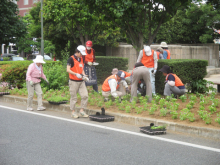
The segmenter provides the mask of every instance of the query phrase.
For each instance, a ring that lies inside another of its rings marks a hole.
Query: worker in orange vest
[[[161,46],[162,48],[164,51],[163,50],[163,55],[164,59],[171,59],[171,55],[169,49],[168,51],[168,46],[166,42],[161,42],[160,48]]]
[[[97,78],[96,71],[95,67],[92,65],[95,65],[95,51],[92,47],[93,45],[92,41],[88,40],[86,43],[86,54],[88,55],[84,56],[83,55],[84,61],[84,65],[85,63],[84,70],[85,74],[88,75],[89,79],[89,80],[90,81],[86,82],[86,86],[93,86],[93,91],[94,89],[97,93],[98,91]]]
[[[150,73],[150,77],[152,89],[152,93],[155,94],[155,76],[157,69],[158,64],[157,53],[153,50],[151,50],[150,46],[148,46],[144,45],[144,49],[140,51],[137,61],[137,63],[139,62],[143,63],[145,67],[147,67]]]
[[[164,59],[163,56],[163,49],[160,47],[159,46],[156,50],[158,61],[160,59]]]
[[[130,92],[128,87],[128,83],[127,82],[131,83],[130,82],[130,79],[131,73],[125,72],[127,71],[119,70],[121,71],[125,74],[125,78],[124,76],[125,80],[121,80],[120,83],[124,84],[123,85],[126,89],[126,93],[129,93]],[[118,69],[116,68],[114,68],[111,73],[114,75],[116,75],[118,73]]]
[[[121,80],[125,80],[125,76],[124,72],[120,71],[118,71],[117,74],[112,75],[107,78],[104,82],[102,86],[102,94],[104,97],[105,98],[104,101],[108,101],[108,97],[111,95],[115,98],[119,97],[120,100],[122,96],[126,95],[125,89],[124,87],[126,86],[123,87],[124,84],[120,83]]]
[[[181,95],[185,94],[186,90],[185,91],[185,86],[182,82],[180,78],[175,74],[172,71],[169,66],[165,65],[158,71],[164,72],[163,73],[163,75],[166,76],[165,86],[164,93],[165,96],[171,96],[171,94],[177,95]]]
[[[83,45],[79,45],[75,51],[75,54],[70,57],[67,62],[67,71],[69,74],[69,88],[71,97],[70,100],[70,109],[72,110],[71,117],[76,118],[78,118],[79,117],[75,110],[75,105],[77,101],[77,95],[78,91],[81,97],[81,108],[79,112],[79,115],[82,117],[88,117],[88,116],[84,111],[85,107],[86,108],[88,101],[88,92],[85,83],[85,81],[88,81],[88,78],[87,78],[83,69],[84,67],[84,62],[82,56],[83,55],[85,56],[86,54],[85,49],[86,49]]]
[[[134,97],[137,97],[138,87],[139,82],[141,79],[141,81],[143,80],[146,86],[146,95],[150,96],[149,97],[149,100],[147,101],[151,102],[152,100],[152,91],[150,77],[150,73],[148,68],[144,66],[141,62],[139,62],[135,64],[135,68],[133,69],[131,81],[132,81],[131,84],[131,99],[130,101],[132,102]]]

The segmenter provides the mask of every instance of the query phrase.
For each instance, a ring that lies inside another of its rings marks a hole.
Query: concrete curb
[[[131,116],[122,114],[105,112],[108,116],[109,115],[115,116],[115,121],[133,125],[141,126],[145,126],[151,124],[149,123],[153,123],[158,126],[162,125],[166,125],[168,130],[196,135],[204,137],[208,137],[218,139],[220,139],[220,129],[212,129],[208,128],[194,127],[178,124],[173,122],[169,122],[150,118],[136,117]],[[5,95],[0,97],[1,101],[6,102],[12,102],[18,104],[27,105],[27,99],[8,95]],[[46,108],[50,110],[67,112],[71,112],[69,105],[62,104],[60,105],[52,105],[45,101],[43,101],[43,103]],[[99,112],[102,110],[95,110],[85,109],[85,112],[89,115],[93,115],[97,112]],[[33,105],[37,105],[37,101],[33,99]],[[76,109],[79,110],[79,108]]]

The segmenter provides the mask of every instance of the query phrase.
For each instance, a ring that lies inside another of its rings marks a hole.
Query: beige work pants
[[[132,78],[131,93],[131,102],[133,98],[133,97],[137,97],[137,89],[138,83],[142,78],[146,84],[146,95],[150,96],[149,97],[149,102],[153,101],[152,100],[152,89],[151,84],[150,73],[147,67],[143,66],[139,67],[138,67],[134,69]]]
[[[120,97],[126,95],[126,91],[123,85],[122,85],[120,82],[119,87],[116,91],[117,95]],[[105,98],[109,98],[107,97],[111,95],[111,91],[106,91],[108,92],[102,91],[102,94]]]
[[[30,85],[30,81],[26,81],[26,84],[28,92],[27,107],[28,108],[32,108],[33,98],[34,96],[34,92],[36,92],[38,104],[38,107],[42,107],[43,106],[42,101],[42,95],[43,93],[41,88],[40,83],[37,83],[32,86]]]
[[[77,101],[77,94],[79,91],[79,93],[81,97],[81,108],[84,109],[86,108],[88,101],[88,92],[84,81],[80,82],[74,81],[69,80],[69,88],[71,97],[70,100],[70,108],[71,110],[75,110],[75,105]]]

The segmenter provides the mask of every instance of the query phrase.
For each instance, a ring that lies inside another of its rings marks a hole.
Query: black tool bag
[[[88,75],[89,81],[85,82],[86,84],[86,86],[91,86],[95,84],[97,84],[97,78],[96,71],[94,66],[90,66],[86,64],[85,63],[84,70],[85,74]]]

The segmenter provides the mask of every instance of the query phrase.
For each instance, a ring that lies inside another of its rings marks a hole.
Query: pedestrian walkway
[[[220,93],[220,74],[212,74],[214,75],[210,75],[209,78],[204,78],[205,80],[210,81],[214,83],[214,86],[212,87],[216,88],[219,93]]]

